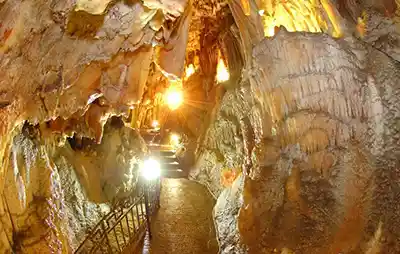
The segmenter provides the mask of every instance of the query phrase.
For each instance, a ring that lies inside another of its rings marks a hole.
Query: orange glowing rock
[[[241,4],[243,8],[243,10],[245,15],[248,16],[250,15],[250,5],[249,0],[241,0]]]
[[[361,23],[358,23],[356,27],[356,29],[362,39],[365,35],[366,31],[366,29],[365,24]]]
[[[6,40],[8,39],[12,32],[12,29],[9,29],[5,30],[4,34],[3,39]]]
[[[221,172],[221,184],[225,187],[230,187],[236,179],[240,174],[240,170],[238,169],[232,169],[234,170],[228,169],[223,169]]]
[[[185,79],[187,79],[192,75],[194,74],[196,70],[193,64],[188,65],[185,69]]]
[[[365,36],[366,32],[366,15],[364,12],[361,17],[358,18],[357,22],[356,29],[361,38],[363,38]]]
[[[49,121],[49,127],[52,132],[57,132],[61,133],[65,130],[68,123],[67,121],[60,117],[57,118],[51,121]]]

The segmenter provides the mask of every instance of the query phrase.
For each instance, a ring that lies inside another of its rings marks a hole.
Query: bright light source
[[[190,64],[186,67],[185,72],[185,77],[186,79],[190,77],[191,75],[195,73],[195,68],[193,64]]]
[[[219,83],[224,82],[229,80],[230,76],[229,72],[222,58],[220,56],[219,59],[217,67],[217,77],[216,75],[217,80]]]
[[[262,16],[264,15],[265,11],[261,9],[261,10],[258,11],[259,15]]]
[[[143,177],[147,180],[153,180],[158,178],[161,174],[161,169],[160,164],[159,162],[151,158],[144,161],[142,166],[141,169],[141,173]]]
[[[159,122],[157,120],[153,120],[151,126],[156,129],[157,128],[159,127]]]
[[[175,147],[178,145],[179,145],[180,141],[180,136],[176,134],[171,134],[170,139],[170,144]]]
[[[177,134],[173,133],[170,135],[170,139],[169,143],[172,147],[174,151],[175,151],[182,147],[182,142],[181,137]]]
[[[178,108],[183,102],[183,94],[182,90],[176,87],[170,87],[167,91],[165,95],[165,98],[166,102],[171,110],[174,110]]]

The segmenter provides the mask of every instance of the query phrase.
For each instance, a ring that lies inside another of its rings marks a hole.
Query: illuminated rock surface
[[[97,145],[93,141],[83,140],[81,146],[77,145],[76,140],[59,144],[53,139],[43,139],[33,126],[25,126],[22,133],[14,137],[11,150],[10,162],[6,175],[2,207],[3,234],[14,230],[14,235],[12,239],[14,250],[29,253],[45,253],[51,251],[67,252],[76,248],[80,244],[88,229],[94,226],[109,210],[112,204],[130,194],[136,185],[138,163],[144,155],[147,149],[141,137],[132,129],[123,126],[119,126],[111,121],[105,126],[103,141],[101,145]],[[2,251],[6,250],[8,242],[3,238]]]
[[[191,176],[207,185],[219,197],[214,213],[222,253],[270,253],[291,250],[297,253],[396,253],[400,251],[399,233],[400,217],[397,200],[399,196],[400,138],[398,124],[400,115],[399,68],[393,40],[384,40],[384,34],[397,39],[393,20],[375,11],[368,12],[370,16],[366,21],[366,36],[362,38],[366,43],[346,34],[340,39],[334,39],[325,34],[291,33],[281,28],[272,39],[257,39],[257,19],[242,12],[239,1],[233,1],[231,8],[237,12],[235,18],[238,23],[244,46],[253,49],[247,56],[240,87],[227,90],[205,135],[204,142],[198,151],[197,166]],[[235,171],[238,167],[247,177],[238,177],[231,187],[225,187],[225,169]]]
[[[184,133],[188,138],[182,160],[187,167],[192,166],[191,177],[206,185],[217,198],[214,211],[207,209],[199,223],[209,224],[208,217],[213,214],[220,247],[222,253],[384,253],[400,253],[400,158],[400,80],[399,9],[397,0],[305,0],[301,1],[243,0],[222,1],[218,0],[68,1],[30,1],[0,0],[0,253],[71,253],[83,239],[86,233],[108,210],[114,201],[125,197],[134,186],[136,173],[132,168],[146,152],[142,139],[130,127],[144,128],[155,119],[163,126]],[[183,104],[172,113],[163,107],[163,94],[172,81],[182,84]],[[114,114],[126,121],[117,128],[106,124]],[[183,78],[185,68],[193,64],[190,76]],[[173,211],[186,217],[184,205]],[[195,195],[186,198],[201,199]]]
[[[110,116],[128,113],[129,107],[136,106],[142,99],[152,60],[155,56],[153,45],[157,44],[174,29],[174,25],[165,25],[172,19],[177,20],[186,7],[186,1],[175,2],[165,1],[162,6],[152,6],[143,2],[77,1],[32,1],[23,3],[11,0],[0,2],[0,187],[1,194],[0,211],[0,253],[8,253],[13,249],[18,253],[69,253],[75,249],[92,226],[97,223],[113,201],[134,187],[136,170],[132,169],[145,153],[144,144],[132,129],[125,127],[117,131],[113,131],[104,126]],[[25,121],[29,121],[37,133],[30,139],[20,132]],[[72,137],[78,148],[74,150],[69,147],[67,136]],[[164,13],[158,8],[165,8]],[[175,61],[178,66],[184,65]]]

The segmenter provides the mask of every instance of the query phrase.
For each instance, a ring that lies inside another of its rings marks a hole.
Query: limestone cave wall
[[[196,65],[195,74],[183,80],[187,101],[175,120],[190,137],[188,165],[197,157],[190,177],[206,184],[217,199],[214,216],[221,253],[399,253],[400,141],[399,10],[396,0],[328,0],[312,1],[204,0],[200,1],[172,0],[113,1],[105,0],[50,1],[34,0],[30,1],[0,0],[0,252],[47,253],[69,253],[77,247],[89,228],[111,208],[113,203],[134,189],[136,176],[135,166],[147,151],[139,134],[113,115],[132,123],[137,120],[132,115],[135,110],[140,117],[150,106],[147,102],[166,80],[179,81],[184,75],[185,62]],[[230,81],[216,83],[219,60],[227,64]],[[293,24],[309,14],[316,14],[313,24]],[[295,19],[288,7],[298,7],[307,14]],[[276,13],[284,16],[269,22]],[[274,27],[278,19],[282,28]]]
[[[70,253],[75,250],[89,230],[118,200],[122,199],[134,189],[137,177],[137,165],[146,153],[146,147],[140,135],[126,122],[113,123],[115,114],[127,122],[132,118],[132,111],[139,109],[148,86],[150,69],[155,66],[171,80],[182,76],[190,20],[192,12],[190,1],[183,0],[165,1],[80,1],[22,1],[6,0],[0,2],[0,191],[0,253]]]
[[[216,113],[197,152],[197,166],[191,173],[191,177],[207,185],[217,198],[214,216],[221,253],[396,253],[400,251],[399,233],[400,222],[398,202],[399,197],[400,141],[399,131],[400,107],[399,64],[397,60],[398,27],[396,9],[388,9],[388,1],[367,1],[357,4],[352,1],[343,1],[336,6],[344,34],[339,38],[335,38],[329,33],[288,32],[283,26],[271,39],[258,35],[263,33],[263,27],[258,17],[251,12],[256,4],[252,1],[233,1],[229,4],[240,33],[239,41],[245,61],[237,87],[225,84],[226,92],[215,109]],[[355,20],[362,12],[365,18],[361,32]],[[249,2],[249,13],[245,13],[243,2]]]
[[[124,126],[122,121],[117,121],[113,117],[105,126],[103,139],[101,145],[90,139],[69,138],[69,141],[58,134],[45,134],[50,129],[42,129],[26,124],[20,133],[16,134],[13,139],[4,181],[4,189],[1,198],[1,253],[13,252],[22,253],[69,253],[77,248],[91,228],[95,226],[102,217],[110,211],[115,203],[130,195],[135,189],[138,176],[138,169],[139,163],[147,152],[147,148],[143,140],[135,130]]]

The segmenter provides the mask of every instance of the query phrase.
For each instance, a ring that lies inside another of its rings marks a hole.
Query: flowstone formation
[[[114,126],[110,118],[116,115],[120,116],[127,122],[132,119],[132,112],[143,104],[143,98],[150,85],[148,77],[151,68],[155,67],[170,79],[178,79],[183,75],[185,55],[190,20],[192,13],[191,2],[186,0],[162,1],[44,1],[38,0],[23,2],[8,0],[0,2],[0,194],[0,253],[70,253],[74,251],[92,226],[96,224],[115,202],[124,197],[134,188],[136,179],[136,165],[146,153],[145,145],[139,134],[131,128],[129,123],[119,123]]]
[[[240,36],[236,38],[244,65],[237,86],[232,86],[231,80],[224,85],[227,89],[197,151],[197,167],[192,171],[191,176],[207,185],[218,198],[214,213],[217,232],[222,253],[400,253],[399,185],[400,175],[400,89],[398,51],[398,23],[397,6],[388,9],[390,1],[366,1],[356,5],[354,1],[320,1],[331,4],[325,17],[333,14],[339,26],[327,30],[303,32],[292,31],[294,26],[287,28],[281,18],[281,27],[274,30],[272,38],[265,38],[265,20],[257,14],[263,1],[242,1],[229,2]],[[227,64],[238,64],[237,58],[228,57]],[[341,36],[333,32],[340,28]],[[293,4],[297,1],[287,1],[286,5]]]
[[[88,5],[94,4],[98,1],[82,1],[87,3],[68,1],[64,2],[54,1],[33,1],[21,3],[10,0],[2,2],[0,6],[0,55],[1,76],[0,91],[0,117],[2,121],[0,135],[5,137],[0,140],[1,154],[5,153],[11,138],[6,135],[26,120],[35,123],[43,122],[60,116],[65,119],[78,112],[83,115],[94,100],[100,97],[104,98],[108,107],[126,111],[128,107],[133,107],[139,103],[144,91],[151,62],[155,62],[163,71],[173,77],[182,77],[185,52],[181,50],[186,48],[188,27],[191,12],[187,0],[159,3],[152,1],[145,1],[98,3],[108,7],[100,14]],[[93,129],[102,122],[96,121],[89,122]]]
[[[135,190],[138,174],[138,166],[140,161],[148,151],[143,140],[135,130],[125,126],[121,119],[114,117],[106,124],[102,143],[98,144],[93,140],[86,138],[80,139],[76,137],[64,139],[50,129],[35,127],[25,123],[21,133],[17,134],[13,139],[10,157],[10,163],[7,168],[1,208],[2,212],[2,254],[10,251],[28,253],[36,253],[59,252],[68,253],[76,249],[82,241],[90,228],[94,227],[105,214],[112,209],[114,204],[128,196]]]
[[[399,9],[396,0],[293,0],[283,1],[261,0],[168,0],[112,1],[106,0],[50,1],[36,0],[30,1],[0,0],[0,253],[69,253],[75,250],[90,228],[117,202],[135,188],[135,166],[146,152],[143,141],[131,127],[145,126],[158,112],[155,101],[161,100],[164,86],[175,84],[182,85],[186,102],[169,121],[173,127],[179,126],[189,139],[184,161],[187,166],[197,159],[190,176],[205,184],[218,199],[214,213],[221,253],[400,253],[399,185],[400,153]]]

